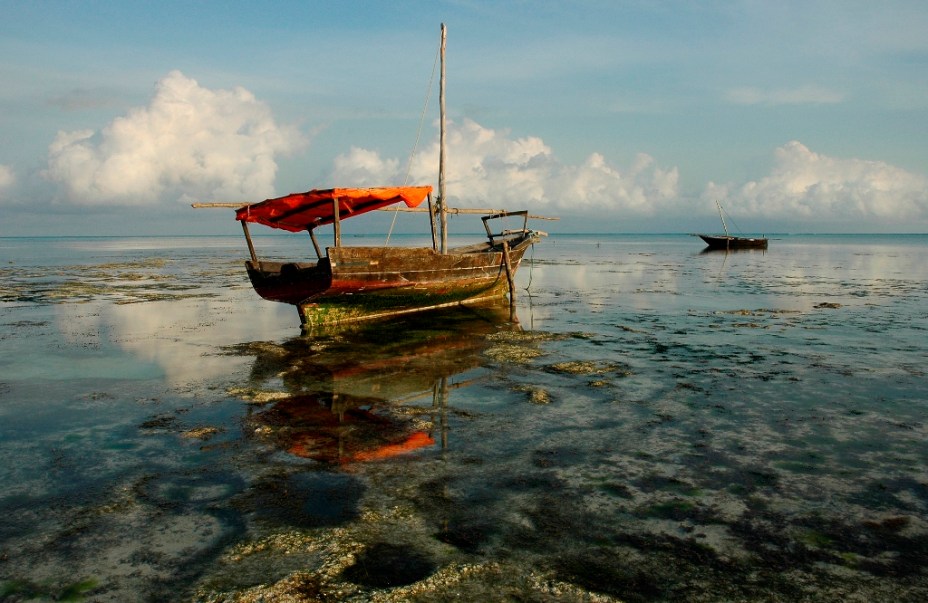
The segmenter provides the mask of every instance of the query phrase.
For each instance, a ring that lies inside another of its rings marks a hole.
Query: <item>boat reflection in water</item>
[[[479,368],[491,334],[520,328],[507,302],[413,315],[403,319],[330,330],[290,340],[281,346],[262,345],[253,350],[256,355],[251,381],[261,389],[280,379],[287,395],[262,410],[249,414],[245,422],[246,433],[290,454],[325,463],[352,463],[386,458],[423,448],[446,445],[446,403],[449,390],[467,385],[480,378],[480,374],[463,375]],[[463,379],[452,382],[456,375]]]
[[[765,255],[767,252],[767,247],[734,247],[728,248],[708,247],[708,246],[697,252],[701,255],[705,255],[718,254],[722,255],[727,254],[758,254]]]

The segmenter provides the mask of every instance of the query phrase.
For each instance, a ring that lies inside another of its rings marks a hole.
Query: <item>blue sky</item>
[[[566,232],[690,232],[719,229],[716,198],[745,232],[928,232],[928,3],[921,1],[730,1],[678,2],[602,0],[511,2],[452,1],[228,2],[0,2],[0,236],[235,233],[231,211],[191,210],[191,201],[247,202],[313,188],[437,183],[437,88],[435,84],[416,147],[442,23],[448,24],[448,194],[452,205],[530,210],[563,218],[546,230]]]

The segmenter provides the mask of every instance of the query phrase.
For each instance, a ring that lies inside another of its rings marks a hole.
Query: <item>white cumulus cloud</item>
[[[879,161],[837,158],[815,153],[798,141],[792,141],[776,150],[774,167],[769,175],[757,181],[751,181],[741,186],[709,183],[703,196],[713,199],[729,199],[729,205],[735,205],[757,215],[817,221],[840,220],[867,220],[890,221],[921,220],[928,218],[928,178]]]
[[[542,139],[535,137],[511,138],[509,131],[486,128],[473,121],[464,119],[461,124],[448,123],[446,138],[447,151],[446,181],[448,201],[454,205],[498,208],[529,205],[533,207],[609,209],[621,209],[649,216],[677,199],[679,174],[676,168],[667,169],[656,166],[653,157],[640,153],[631,165],[625,168],[613,166],[600,154],[594,152],[581,165],[567,165],[559,161]],[[355,148],[334,160],[332,181],[366,186],[406,183],[407,166],[394,159],[384,159],[376,151]],[[438,139],[417,156],[409,167],[409,183],[437,183]]]
[[[296,129],[276,124],[268,107],[240,86],[232,90],[209,90],[178,71],[172,71],[157,83],[155,93],[149,105],[132,109],[124,116],[117,118],[99,132],[91,130],[60,132],[49,148],[48,166],[43,176],[63,187],[68,200],[77,203],[103,205],[144,205],[166,200],[253,200],[273,195],[277,170],[276,155],[291,153],[306,143]]]

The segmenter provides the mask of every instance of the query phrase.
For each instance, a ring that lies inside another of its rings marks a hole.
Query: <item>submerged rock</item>
[[[280,391],[263,391],[250,388],[229,388],[228,394],[239,398],[247,402],[255,404],[264,404],[293,397],[291,393]]]
[[[203,426],[197,427],[182,432],[181,435],[186,438],[195,439],[208,440],[222,431],[220,428],[209,426]]]
[[[548,391],[542,388],[533,386],[529,386],[519,386],[513,389],[517,391],[524,392],[528,394],[529,401],[534,404],[543,405],[551,404],[551,397]]]
[[[544,355],[544,352],[529,346],[506,343],[507,344],[498,344],[491,347],[484,351],[485,356],[497,362],[504,363],[510,363],[525,364],[538,357]]]

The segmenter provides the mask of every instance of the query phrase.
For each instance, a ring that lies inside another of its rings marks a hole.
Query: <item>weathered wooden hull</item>
[[[254,288],[263,298],[297,306],[304,329],[320,325],[337,324],[403,314],[503,297],[510,289],[502,248],[485,248],[439,253],[430,248],[334,247],[327,249],[327,256],[315,264],[291,264],[264,262],[245,262]],[[539,239],[536,234],[530,232],[510,242],[509,261],[513,278],[527,248]]]
[[[712,249],[766,249],[769,241],[765,238],[741,237],[718,235],[707,235],[699,234],[698,236]]]

